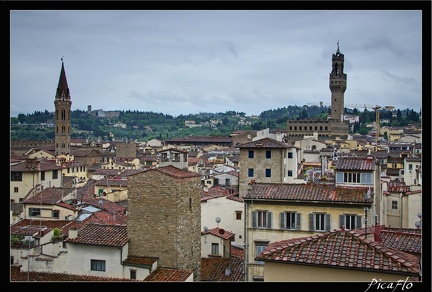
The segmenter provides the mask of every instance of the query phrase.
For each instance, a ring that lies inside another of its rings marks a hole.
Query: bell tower
[[[329,77],[329,85],[331,92],[331,120],[341,122],[343,122],[344,106],[344,93],[346,89],[347,81],[347,74],[344,73],[344,54],[340,53],[339,46],[339,40],[337,43],[337,50],[336,54],[332,54],[332,70]]]
[[[72,104],[65,71],[62,57],[61,57],[62,65],[57,89],[54,102],[55,108],[55,155],[66,154],[70,154],[70,145],[71,123],[71,104]]]

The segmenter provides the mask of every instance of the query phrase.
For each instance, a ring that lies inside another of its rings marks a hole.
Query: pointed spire
[[[336,55],[339,55],[340,54],[339,45],[339,41],[338,39],[337,46],[337,50]]]
[[[66,99],[70,99],[70,95],[66,77],[66,75],[64,67],[63,56],[62,56],[61,60],[62,64],[60,76],[57,90],[56,95],[56,99],[59,99],[63,97]]]

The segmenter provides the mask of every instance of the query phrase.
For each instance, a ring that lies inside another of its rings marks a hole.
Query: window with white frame
[[[280,228],[283,229],[295,230],[300,229],[300,213],[288,211],[286,212],[281,212],[280,215],[280,221],[281,225]]]
[[[322,213],[311,213],[310,216],[310,230],[313,231],[330,231],[330,214]]]
[[[272,224],[272,213],[268,211],[252,211],[252,227],[265,228],[271,228]]]
[[[348,230],[361,228],[361,225],[362,217],[358,215],[344,214],[342,215],[340,215],[340,227],[341,229],[343,225],[344,227],[344,228]]]
[[[397,210],[398,208],[398,201],[393,200],[392,203],[392,208],[393,210]]]
[[[211,254],[214,255],[219,255],[219,244],[217,243],[212,243],[211,246]]]
[[[94,271],[106,271],[106,261],[104,260],[99,260],[91,259],[91,270]]]

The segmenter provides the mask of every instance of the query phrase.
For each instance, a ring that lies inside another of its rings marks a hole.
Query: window
[[[39,208],[29,208],[29,216],[36,217],[40,216],[41,214],[41,209]]]
[[[271,177],[271,169],[266,169],[265,172],[266,177]]]
[[[361,223],[362,217],[357,215],[343,214],[345,215],[340,215],[340,227],[344,226],[344,228],[348,230],[361,228]]]
[[[91,270],[94,271],[105,271],[106,269],[106,261],[104,260],[97,260],[91,259]]]
[[[255,242],[255,257],[262,253],[262,251],[264,251],[268,244],[268,242]],[[256,264],[260,264],[263,265],[264,263],[264,261],[255,261]]]
[[[19,172],[11,171],[11,181],[22,181],[22,172]]]
[[[228,178],[226,178],[225,181],[225,186],[230,186],[231,184],[231,180]]]
[[[60,219],[59,218],[59,210],[53,210],[52,213],[52,218]]]
[[[236,211],[236,220],[241,220],[242,218],[242,211]]]
[[[267,150],[266,153],[266,158],[269,159],[271,158],[271,150]]]
[[[45,179],[45,171],[41,171],[41,181],[44,181]]]
[[[360,173],[355,173],[345,172],[344,175],[344,182],[355,183],[360,183]]]
[[[313,231],[330,231],[330,214],[320,213],[311,213],[310,216],[310,230]]]
[[[249,152],[248,157],[250,158],[254,158],[254,151],[253,150],[249,150],[248,154]]]
[[[252,211],[252,227],[265,228],[271,228],[272,217],[272,213],[267,211]]]
[[[412,170],[413,169],[413,165],[411,164],[409,164],[409,170]]]
[[[292,170],[288,170],[288,177],[292,177]]]
[[[14,193],[18,193],[19,191],[18,187],[14,187]]]
[[[254,169],[253,168],[249,168],[248,171],[248,177],[253,177],[254,175]]]
[[[219,244],[217,243],[212,243],[211,246],[211,254],[214,255],[219,255]]]
[[[392,201],[392,208],[393,210],[397,210],[398,208],[398,201]]]
[[[136,279],[137,275],[137,270],[135,269],[130,269],[130,279]]]
[[[52,173],[52,179],[58,179],[58,170],[53,170]]]
[[[293,153],[292,152],[288,152],[288,158],[292,159],[293,157]]]
[[[281,211],[280,216],[281,229],[286,229],[295,230],[300,229],[300,213],[294,212],[282,212]]]

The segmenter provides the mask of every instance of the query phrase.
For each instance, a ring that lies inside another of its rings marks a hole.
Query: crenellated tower
[[[55,114],[54,118],[55,122],[55,155],[66,154],[70,154],[71,150],[70,151],[71,119],[71,105],[72,103],[67,81],[64,67],[63,58],[61,58],[62,64],[59,81],[55,97],[54,106],[55,104]]]
[[[338,40],[336,54],[332,54],[332,70],[330,74],[329,81],[329,85],[331,92],[331,120],[341,122],[343,122],[344,106],[344,94],[346,89],[347,83],[347,74],[344,73],[344,54],[340,53],[339,44]]]

